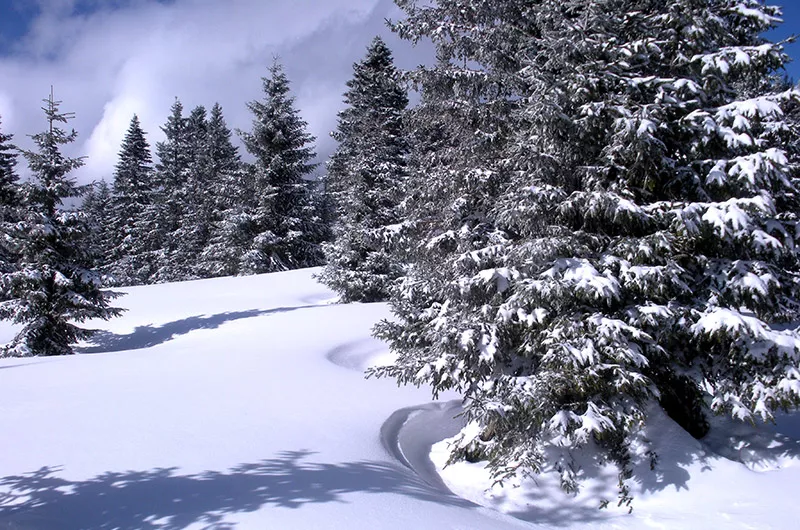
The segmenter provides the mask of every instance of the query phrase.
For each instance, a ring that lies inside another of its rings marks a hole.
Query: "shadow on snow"
[[[441,493],[398,465],[365,461],[337,464],[303,462],[314,453],[303,450],[281,453],[275,458],[252,464],[240,465],[226,472],[209,471],[193,475],[179,475],[176,468],[162,468],[146,471],[108,472],[84,481],[71,481],[57,476],[58,468],[44,467],[35,472],[0,478],[0,529],[119,530],[176,530],[203,523],[207,529],[222,530],[234,528],[234,524],[225,521],[226,515],[253,511],[269,506],[295,509],[313,503],[344,502],[348,493],[387,493],[404,495],[421,500],[456,506],[473,507],[467,501]]]
[[[137,326],[131,334],[117,334],[103,330],[98,331],[90,340],[90,345],[74,348],[78,353],[105,353],[148,348],[165,343],[179,336],[201,329],[215,329],[228,322],[267,315],[281,313],[314,307],[319,307],[314,305],[292,307],[283,307],[266,310],[253,310],[228,312],[207,316],[194,316],[160,325]]]

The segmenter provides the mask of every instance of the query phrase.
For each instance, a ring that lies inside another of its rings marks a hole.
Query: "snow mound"
[[[363,372],[371,367],[383,366],[393,364],[395,356],[390,352],[385,344],[373,338],[368,338],[339,345],[332,349],[326,354],[326,358],[331,362],[344,368]]]
[[[775,471],[800,465],[800,414],[779,414],[776,418],[776,424],[768,424],[741,422],[719,417],[712,419],[712,429],[703,440],[713,452],[745,466],[752,471],[759,472]]]

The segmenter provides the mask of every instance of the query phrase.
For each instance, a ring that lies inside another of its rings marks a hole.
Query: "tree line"
[[[60,102],[51,97],[44,101],[48,130],[33,136],[36,151],[16,150],[9,134],[0,135],[0,197],[2,204],[0,259],[2,289],[1,316],[24,326],[15,339],[3,349],[5,355],[58,355],[72,352],[72,344],[91,335],[91,331],[77,327],[76,323],[92,318],[110,318],[121,313],[108,305],[115,295],[102,287],[160,283],[238,274],[256,274],[322,264],[322,243],[330,237],[322,188],[310,178],[315,169],[313,139],[297,111],[283,67],[277,61],[263,80],[263,99],[248,103],[253,119],[251,131],[238,131],[254,162],[243,163],[218,103],[209,112],[200,105],[185,116],[181,102],[176,99],[163,130],[165,139],[155,145],[156,164],[138,117],[134,115],[121,146],[112,181],[78,187],[71,173],[83,165],[83,160],[66,158],[60,149],[78,136],[61,128],[73,116],[59,111]],[[16,169],[18,151],[26,158],[33,178],[20,183]],[[73,199],[82,199],[78,207],[66,206]]]
[[[170,282],[227,275],[263,273],[321,264],[320,244],[328,238],[320,189],[309,179],[315,169],[313,143],[315,139],[306,131],[306,123],[300,118],[289,91],[289,81],[277,62],[263,81],[264,99],[247,104],[253,116],[252,131],[239,131],[245,147],[255,162],[243,163],[218,103],[208,112],[200,105],[185,116],[182,104],[177,98],[162,130],[166,138],[154,146],[158,162],[154,166],[146,136],[136,115],[132,120],[122,145],[111,185],[104,182],[90,189],[82,205],[92,227],[92,245],[98,269],[106,273],[114,286]]]

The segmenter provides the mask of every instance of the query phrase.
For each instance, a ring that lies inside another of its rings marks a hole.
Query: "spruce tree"
[[[275,62],[270,69],[270,77],[263,78],[264,99],[247,104],[254,117],[251,132],[240,132],[245,147],[255,159],[250,177],[256,194],[254,207],[244,214],[250,219],[244,226],[249,232],[249,246],[240,258],[239,272],[243,274],[262,273],[318,265],[322,258],[320,246],[326,235],[325,228],[313,196],[315,186],[305,178],[310,178],[316,166],[312,161],[315,156],[312,146],[314,139],[307,131],[307,123],[301,119],[291,96],[289,82],[280,64]]]
[[[112,253],[114,247],[116,232],[114,228],[115,216],[113,188],[104,180],[88,185],[83,198],[81,209],[86,218],[87,230],[88,252],[90,256],[92,268],[104,274],[104,283],[117,283],[108,276],[113,264]]]
[[[335,208],[334,242],[325,246],[326,266],[320,277],[321,281],[339,293],[343,301],[378,301],[386,299],[390,285],[404,273],[400,262],[392,257],[392,249],[402,217],[401,206],[405,191],[407,144],[402,119],[408,100],[390,51],[381,38],[375,38],[369,47],[365,59],[353,66],[354,73],[344,97],[347,108],[339,113],[338,128],[332,135],[339,143],[329,162],[325,183]]]
[[[134,114],[120,149],[118,162],[115,169],[113,191],[113,210],[111,218],[111,225],[113,232],[110,251],[111,266],[110,271],[118,285],[139,285],[147,283],[156,272],[159,241],[157,234],[157,224],[159,204],[154,201],[156,191],[150,146],[137,116]]]
[[[215,103],[211,110],[208,122],[208,129],[207,133],[208,143],[208,156],[212,175],[219,176],[232,173],[239,169],[241,165],[241,161],[238,152],[238,147],[234,146],[232,142],[232,132],[228,127],[223,114],[221,104]]]
[[[412,222],[422,234],[404,288],[393,303],[397,321],[383,323],[378,331],[399,355],[396,365],[374,371],[407,382],[463,391],[468,424],[453,449],[452,459],[486,459],[499,477],[521,470],[539,472],[548,464],[561,471],[565,490],[577,488],[570,449],[596,443],[620,468],[620,501],[629,502],[630,441],[656,403],[696,438],[708,432],[707,413],[727,414],[743,420],[771,420],[776,409],[800,405],[799,334],[772,325],[800,319],[799,291],[797,153],[798,126],[787,118],[800,105],[800,92],[769,77],[788,60],[780,46],[763,40],[762,33],[779,22],[777,9],[755,0],[548,0],[496,3],[462,0],[419,6],[413,1],[398,1],[409,17],[397,26],[403,37],[432,37],[444,61],[425,77],[443,79],[460,64],[476,63],[477,77],[502,80],[497,90],[509,90],[511,137],[490,149],[508,175],[489,208],[476,207],[473,197],[492,196],[489,172],[463,200],[454,201],[445,179],[458,179],[461,161],[473,145],[440,148],[419,157],[430,182],[429,209],[416,208]],[[476,103],[428,82],[423,99],[445,98],[441,114]],[[463,211],[461,227],[434,212],[436,202],[450,211]],[[453,135],[447,123],[435,136]],[[546,444],[559,445],[560,451],[543,451]],[[486,227],[482,237],[474,237],[480,224]]]
[[[109,307],[108,302],[115,294],[101,290],[101,275],[89,268],[90,257],[86,247],[87,231],[84,215],[79,211],[64,209],[65,199],[81,196],[82,190],[68,174],[83,164],[82,160],[64,157],[60,147],[75,140],[75,131],[68,133],[59,127],[59,123],[66,123],[71,116],[58,111],[59,104],[51,95],[43,108],[50,127],[46,131],[32,136],[37,151],[23,151],[34,178],[23,189],[24,211],[11,236],[17,249],[18,263],[16,270],[2,276],[10,299],[0,303],[0,316],[23,326],[17,336],[3,348],[3,355],[20,356],[72,354],[72,343],[92,336],[92,330],[81,328],[75,324],[94,318],[108,319],[121,313],[119,309]]]
[[[245,170],[238,153],[238,148],[232,144],[232,134],[224,119],[221,106],[217,103],[212,108],[208,123],[208,143],[207,147],[209,191],[208,198],[209,224],[209,239],[199,259],[196,271],[199,276],[204,277],[234,275],[238,273],[239,259],[244,253],[250,242],[246,235],[250,232],[241,223],[248,204],[252,201],[253,193],[246,185]]]
[[[8,234],[19,216],[19,193],[18,176],[15,169],[17,162],[17,155],[15,146],[11,142],[14,136],[4,133],[0,130],[0,235]],[[2,237],[0,241],[0,272],[10,272],[14,265],[15,258],[6,238]],[[4,294],[0,293],[0,298],[4,298]]]
[[[16,147],[12,143],[13,135],[3,133],[0,128],[0,205],[3,209],[2,215],[2,219],[6,219],[6,208],[14,207],[17,199],[18,183],[18,177],[15,170],[17,159]],[[2,126],[2,120],[0,120],[0,126]]]
[[[199,277],[197,273],[197,260],[209,240],[212,218],[213,194],[217,191],[213,189],[210,171],[208,118],[205,107],[197,106],[190,113],[186,120],[186,129],[185,133],[187,154],[186,178],[180,186],[173,191],[173,197],[180,203],[180,211],[178,223],[172,236],[174,243],[168,258],[169,272],[162,268],[161,275],[174,281],[195,279]]]
[[[156,266],[149,281],[158,283],[163,282],[180,281],[183,277],[182,267],[173,262],[180,240],[179,230],[187,203],[185,195],[192,163],[192,151],[187,118],[183,116],[183,104],[176,98],[166,123],[162,128],[165,135],[165,140],[156,144],[156,154],[159,161],[156,167],[156,185],[154,191],[154,204],[158,205],[156,212],[156,230],[153,234],[155,243],[158,249],[156,253]]]

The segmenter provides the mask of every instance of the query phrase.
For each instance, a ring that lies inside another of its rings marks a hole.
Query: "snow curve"
[[[462,410],[460,400],[456,399],[444,402],[434,402],[400,409],[391,414],[380,428],[380,438],[383,446],[389,454],[431,486],[447,494],[453,494],[443,481],[430,457],[433,445],[458,433],[464,425],[463,419],[457,417]],[[362,372],[370,367],[385,364],[390,356],[384,343],[375,339],[363,339],[342,344],[330,350],[325,356],[328,361],[343,368]]]
[[[367,338],[342,344],[328,351],[325,357],[328,361],[343,368],[362,372],[371,366],[382,364],[381,360],[388,355],[386,345],[375,339]]]
[[[458,433],[463,426],[463,421],[456,416],[462,411],[460,400],[453,400],[443,403],[433,403],[400,409],[391,415],[381,427],[381,442],[388,452],[401,463],[413,471],[428,484],[448,494],[453,494],[443,481],[430,457],[433,445]]]

